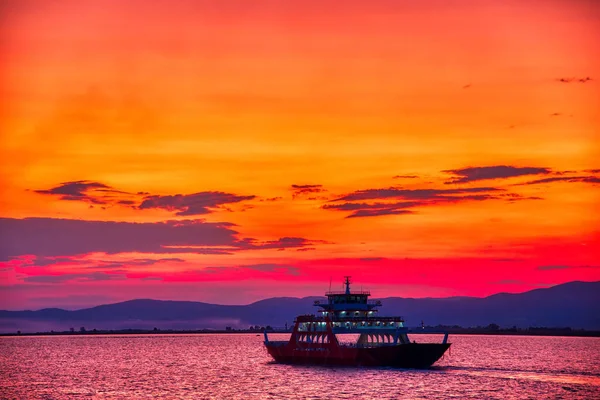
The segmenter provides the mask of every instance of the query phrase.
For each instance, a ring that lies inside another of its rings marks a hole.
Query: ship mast
[[[344,283],[346,287],[345,292],[346,295],[350,295],[350,276],[345,276],[345,281]]]

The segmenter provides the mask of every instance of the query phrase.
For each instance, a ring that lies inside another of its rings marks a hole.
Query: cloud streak
[[[376,203],[372,204],[364,203],[352,203],[330,204],[326,204],[321,208],[328,210],[345,211],[349,211],[353,212],[346,218],[371,217],[389,215],[411,214],[415,212],[407,209],[421,205],[419,202],[396,202],[394,203]]]
[[[542,265],[544,266],[539,266],[537,269],[541,271],[563,270],[580,269],[600,269],[600,266],[588,265],[578,265],[574,266],[564,265]]]
[[[417,208],[471,201],[501,200],[508,202],[527,200],[544,200],[538,196],[524,196],[520,194],[508,192],[502,188],[487,186],[455,188],[428,188],[410,189],[402,187],[394,187],[358,190],[338,197],[323,205],[321,209],[345,212],[351,212],[346,218],[372,217],[378,216],[415,214]],[[447,183],[461,184],[490,179],[500,179],[519,176],[541,174],[548,174],[552,172],[550,168],[498,166],[490,167],[471,167],[460,169],[443,171],[452,173],[458,177]],[[563,177],[557,177],[556,180],[574,179]],[[587,177],[588,182],[596,179]]]
[[[61,283],[74,280],[81,281],[100,281],[123,280],[127,277],[123,274],[114,274],[103,272],[93,272],[91,273],[61,274],[59,275],[38,275],[28,276],[23,279],[25,282],[36,283]]]
[[[263,264],[258,264],[246,265],[239,268],[243,268],[263,272],[283,272],[292,275],[296,276],[300,275],[300,268],[295,266],[285,265],[270,263]]]
[[[186,195],[179,194],[175,195],[159,196],[157,195],[145,197],[138,208],[142,210],[147,209],[163,209],[169,211],[175,211],[175,215],[180,216],[188,216],[208,214],[220,208],[224,205],[255,199],[255,195],[243,196],[215,191],[210,191],[206,192],[202,192]]]
[[[498,165],[496,166],[474,167],[469,167],[460,169],[448,170],[442,171],[444,172],[452,174],[457,177],[452,180],[445,182],[447,184],[459,184],[472,182],[476,181],[496,179],[503,179],[527,175],[532,175],[547,174],[551,173],[551,169],[542,167],[519,167],[503,165]]]
[[[311,184],[304,185],[300,185],[294,184],[291,185],[292,197],[296,198],[300,196],[308,194],[321,193],[326,191],[322,185],[318,184],[310,185]]]
[[[485,188],[447,189],[404,189],[394,188],[361,190],[341,197],[321,207],[326,210],[344,211],[351,212],[346,218],[372,217],[390,215],[405,215],[415,213],[415,209],[421,207],[455,203],[467,201],[478,201],[503,199],[509,201],[528,199],[518,195],[506,197],[507,194],[495,194],[501,189]],[[402,199],[405,201],[388,201],[391,199]],[[372,203],[371,200],[385,200]],[[341,203],[332,204],[341,200]],[[492,194],[484,192],[492,192]]]
[[[576,182],[596,184],[600,184],[600,177],[592,176],[574,176],[570,177],[566,176],[561,176],[557,177],[554,177],[539,179],[518,184],[516,185],[531,185],[548,183],[557,182],[569,182],[573,183]]]
[[[593,79],[588,76],[589,77],[577,78],[573,77],[569,78],[559,78],[555,79],[559,82],[564,83],[586,83],[593,80]]]
[[[391,188],[359,190],[340,197],[332,201],[359,201],[366,200],[389,199],[422,200],[440,199],[444,196],[471,193],[480,193],[501,191],[501,189],[490,187],[480,187],[456,189],[409,189],[390,187]]]
[[[61,200],[74,201],[82,201],[94,204],[106,204],[110,201],[106,198],[106,193],[122,193],[103,183],[85,180],[64,182],[52,188],[45,190],[35,190],[37,194],[58,196]]]
[[[86,202],[95,205],[114,205],[130,207],[138,210],[161,209],[173,212],[177,216],[191,216],[208,214],[223,209],[225,205],[256,199],[256,195],[240,195],[218,191],[206,191],[189,194],[161,195],[153,195],[147,192],[130,193],[118,190],[104,183],[86,180],[66,182],[47,190],[35,190],[37,194],[57,196],[61,200]]]

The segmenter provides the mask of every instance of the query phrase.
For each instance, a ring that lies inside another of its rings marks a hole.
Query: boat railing
[[[398,322],[404,322],[404,319],[400,316],[392,317],[370,316],[364,317],[366,316],[347,316],[343,317],[336,317],[332,319],[332,322],[363,322],[363,321],[371,323],[375,323],[379,322],[381,323]]]
[[[378,322],[404,322],[404,320],[401,316],[387,317],[372,315],[374,316],[347,316],[341,317],[337,316],[332,318],[312,315],[301,315],[296,318],[296,322],[304,322],[308,323],[313,322],[323,322],[327,321],[336,322],[362,322],[362,321],[374,323]]]
[[[347,295],[353,296],[351,295],[365,295],[369,296],[371,295],[370,291],[352,291],[349,293],[344,292],[346,291],[329,291],[324,294],[327,296]]]

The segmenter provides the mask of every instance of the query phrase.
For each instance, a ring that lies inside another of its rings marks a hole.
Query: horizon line
[[[318,297],[327,297],[323,295],[317,295],[315,296],[306,296],[302,297],[288,296],[280,296],[268,297],[245,304],[222,304],[212,303],[194,300],[174,300],[164,299],[138,298],[94,305],[76,309],[72,309],[57,307],[46,307],[38,309],[0,309],[0,312],[4,311],[9,312],[35,312],[54,309],[72,312],[77,311],[90,309],[98,307],[113,305],[136,301],[150,301],[167,302],[190,303],[201,303],[203,304],[230,307],[241,306],[247,306],[268,300],[285,298],[292,299],[299,299],[299,300]],[[430,296],[424,297],[405,297],[399,296],[373,297],[373,299],[381,300],[398,298],[405,299],[443,299],[462,298],[483,299],[503,294],[508,295],[515,295],[522,294],[539,290],[543,290],[576,283],[600,283],[600,280],[592,281],[587,281],[576,280],[528,290],[520,292],[498,292],[490,295],[478,297],[478,296],[458,296],[435,297]]]

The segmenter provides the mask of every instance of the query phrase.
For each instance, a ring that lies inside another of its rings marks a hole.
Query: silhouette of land
[[[291,328],[285,329],[260,326],[243,329],[237,329],[229,327],[225,329],[208,329],[186,330],[160,329],[156,328],[151,330],[139,329],[101,330],[94,329],[92,330],[82,329],[78,330],[39,332],[34,332],[24,333],[20,332],[14,333],[0,333],[0,336],[71,336],[94,335],[129,335],[152,334],[252,334],[250,333],[260,334],[266,330],[271,333],[291,333]],[[568,327],[560,328],[536,327],[531,327],[523,329],[515,327],[511,328],[503,329],[494,324],[483,327],[471,327],[467,328],[459,326],[445,326],[441,325],[409,328],[412,331],[419,331],[424,334],[431,330],[433,334],[439,334],[440,330],[446,331],[452,334],[471,335],[511,335],[534,336],[562,336],[585,337],[600,337],[600,330],[595,330],[573,329]]]
[[[247,305],[219,305],[187,301],[135,300],[72,311],[54,308],[35,311],[0,311],[0,332],[14,334],[19,331],[24,334],[28,332],[78,334],[101,333],[139,333],[158,332],[164,333],[241,332],[254,332],[247,327],[272,327],[282,331],[286,324],[290,326],[297,315],[315,313],[314,300],[323,300],[322,296],[301,298],[270,298]],[[382,298],[381,316],[402,314],[407,326],[420,326],[423,320],[425,326],[443,327],[453,333],[573,335],[591,335],[600,330],[600,282],[571,282],[551,287],[515,294],[502,293],[483,298],[461,297],[439,298]]]

